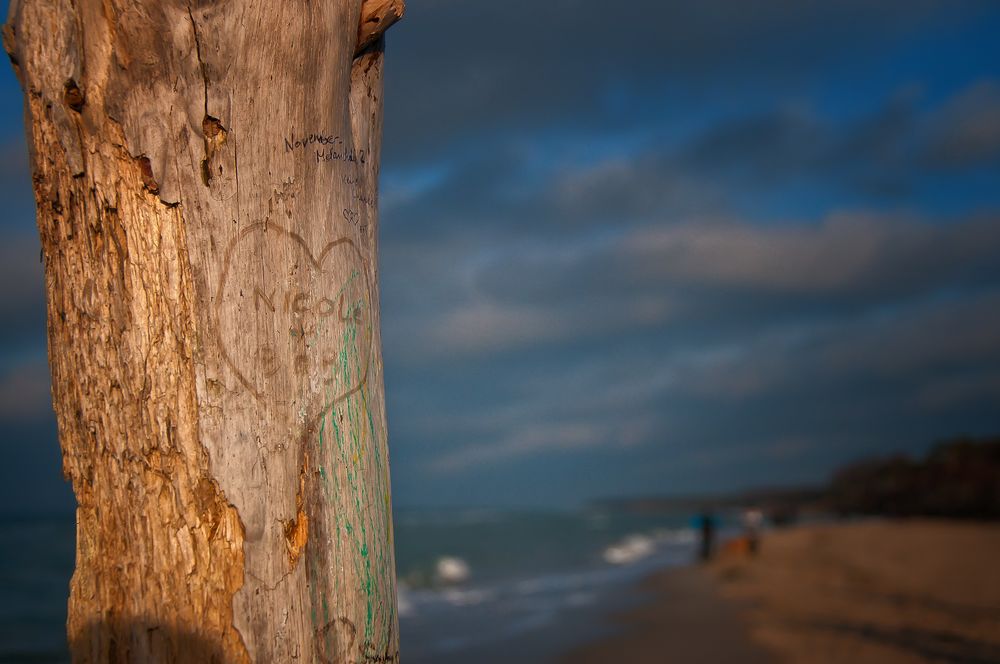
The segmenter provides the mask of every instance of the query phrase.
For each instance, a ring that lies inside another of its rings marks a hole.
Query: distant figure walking
[[[763,513],[758,509],[748,509],[743,516],[743,522],[745,534],[748,545],[748,551],[750,555],[755,555],[758,553],[760,544],[760,532],[763,522]]]
[[[700,559],[704,562],[709,561],[712,557],[714,550],[715,526],[715,518],[711,513],[707,512],[700,515],[700,530],[701,534],[699,554]]]

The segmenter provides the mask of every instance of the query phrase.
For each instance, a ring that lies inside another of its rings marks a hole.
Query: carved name
[[[258,223],[246,228],[233,240],[227,252],[216,301],[219,346],[223,357],[237,379],[258,399],[275,405],[286,404],[311,422],[341,399],[359,390],[366,380],[371,354],[373,324],[367,262],[350,239],[342,238],[326,243],[315,253],[302,236],[272,224]],[[249,271],[233,266],[259,266]]]
[[[262,308],[276,314],[279,306],[283,313],[301,314],[314,313],[323,319],[337,314],[340,321],[346,322],[350,320],[361,322],[363,313],[363,303],[359,301],[349,301],[342,287],[338,295],[330,297],[322,295],[316,296],[306,292],[293,290],[285,291],[283,295],[274,289],[267,293],[261,286],[255,286],[254,291],[255,306],[258,310]]]

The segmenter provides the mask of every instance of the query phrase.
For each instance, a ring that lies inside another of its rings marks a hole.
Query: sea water
[[[624,608],[638,598],[632,591],[638,579],[657,568],[692,563],[697,540],[688,515],[620,513],[599,508],[562,512],[517,512],[490,510],[397,511],[396,522],[402,660],[409,664],[461,662],[545,662],[574,646],[610,632],[607,613]],[[468,572],[463,579],[446,580],[438,571],[442,560],[462,561]]]
[[[395,520],[402,661],[408,664],[462,662],[544,662],[578,644],[608,633],[607,613],[626,607],[638,597],[630,590],[641,577],[658,568],[691,563],[697,545],[689,514],[637,514],[597,508],[557,512],[452,509],[396,510]],[[65,633],[66,602],[74,558],[74,526],[72,518],[7,519],[0,519],[0,662],[69,662]]]
[[[75,554],[75,523],[71,517],[0,518],[0,664],[55,663],[70,662],[65,631],[66,607]]]

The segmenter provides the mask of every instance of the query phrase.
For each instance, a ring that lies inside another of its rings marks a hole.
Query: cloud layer
[[[627,19],[612,19],[600,2],[496,5],[442,1],[416,7],[389,50],[415,56],[389,69],[383,212],[384,333],[397,493],[405,503],[445,501],[565,502],[602,494],[712,490],[754,484],[821,480],[836,464],[860,455],[923,447],[942,435],[996,431],[1000,371],[1000,156],[1000,73],[981,64],[1000,54],[989,34],[1000,18],[988,3],[837,3],[836,7],[787,3],[640,3]]]
[[[726,490],[754,484],[816,481],[853,456],[923,447],[941,435],[995,433],[1000,424],[1000,244],[1000,12],[994,2],[937,0],[817,3],[786,1],[631,2],[628,14],[596,0],[478,2],[467,0],[417,0],[389,38],[381,209],[383,320],[395,495],[401,504],[565,504],[610,494]],[[57,466],[44,364],[44,292],[20,127],[11,119],[0,168],[6,242],[0,248],[0,423],[5,449],[26,467]],[[20,98],[10,79],[0,117],[16,118]]]

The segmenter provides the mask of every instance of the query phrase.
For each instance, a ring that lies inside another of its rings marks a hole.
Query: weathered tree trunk
[[[379,324],[376,202],[382,110],[382,32],[403,13],[401,0],[191,0],[13,0],[3,40],[25,91],[31,165],[45,265],[53,394],[66,473],[77,496],[77,564],[71,585],[68,626],[72,654],[77,662],[385,662],[398,660],[393,544]]]

